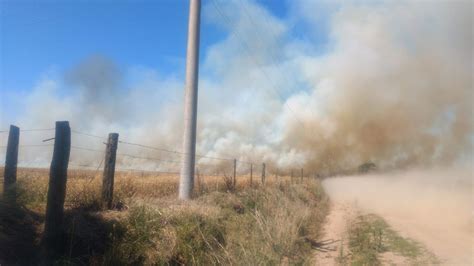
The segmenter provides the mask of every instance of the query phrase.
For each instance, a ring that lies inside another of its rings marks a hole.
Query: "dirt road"
[[[436,255],[442,265],[473,265],[473,230],[472,207],[472,179],[470,171],[437,170],[435,171],[415,171],[385,175],[358,176],[334,178],[325,180],[323,184],[332,201],[332,209],[325,227],[325,239],[341,239],[348,216],[358,211],[377,214],[381,216],[401,235],[415,240],[425,245],[427,249]],[[331,265],[339,254],[340,241],[336,245],[328,246],[327,252],[319,252],[317,258],[321,265]]]
[[[315,265],[334,265],[336,261],[346,247],[347,245],[345,238],[346,222],[350,220],[354,215],[354,208],[348,204],[336,202],[331,202],[330,211],[323,229],[323,237],[321,242],[321,246],[315,253]]]

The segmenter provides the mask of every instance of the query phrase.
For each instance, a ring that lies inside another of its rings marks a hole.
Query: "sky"
[[[184,0],[136,1],[8,1],[1,1],[0,22],[1,28],[0,85],[2,90],[28,90],[46,73],[60,73],[70,68],[88,56],[99,54],[111,58],[122,67],[141,66],[155,69],[164,75],[182,75],[184,68],[187,29],[188,1]],[[225,31],[217,25],[209,21],[204,13],[201,31],[201,58],[205,58],[209,46],[225,37]],[[285,1],[268,1],[260,1],[275,16],[283,18],[288,15],[287,7]],[[210,5],[214,1],[204,0],[203,5]],[[220,0],[215,2],[222,6],[225,2]]]
[[[198,153],[214,157],[231,157],[243,160],[266,161],[270,167],[286,168],[297,165],[328,172],[352,169],[369,160],[385,169],[471,159],[474,143],[472,71],[473,18],[471,1],[416,1],[202,0],[202,8],[197,147]],[[56,120],[69,120],[73,129],[101,136],[118,131],[122,139],[174,150],[181,150],[183,100],[188,0],[136,1],[0,1],[0,133],[12,123],[24,128],[51,128]],[[48,154],[32,152],[23,155],[34,161],[48,162]],[[74,136],[74,143],[96,149],[102,145]],[[166,166],[133,160],[123,160],[129,167],[137,163],[154,169]],[[72,158],[88,165],[94,157],[77,153]],[[41,142],[42,136],[25,138],[31,144]],[[208,164],[214,163],[201,158],[198,163]],[[0,134],[0,143],[4,143],[6,134]],[[148,154],[152,156],[172,156],[164,154]]]
[[[183,80],[187,31],[188,1],[184,0],[134,1],[52,1],[48,0],[38,1],[7,1],[0,1],[0,94],[3,98],[1,110],[4,115],[14,116],[17,111],[15,105],[5,99],[10,98],[11,92],[28,94],[37,82],[45,77],[59,77],[88,57],[98,55],[112,59],[125,73],[126,79],[131,78],[127,71],[133,68],[152,69],[165,76],[174,76]],[[226,1],[218,0],[204,0],[201,30],[201,60],[207,57],[208,50],[214,44],[225,38],[228,33],[227,29],[209,15],[226,6]],[[306,36],[308,25],[295,19],[294,10],[285,0],[264,0],[256,2],[277,18],[284,20],[292,20],[291,34]],[[325,41],[325,36],[322,34],[313,39],[316,43]],[[246,0],[235,1],[237,5],[248,4]],[[66,95],[70,88],[66,86],[61,88]],[[226,10],[225,17],[233,11]]]

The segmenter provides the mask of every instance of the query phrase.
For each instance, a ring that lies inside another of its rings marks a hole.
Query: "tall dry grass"
[[[299,263],[307,262],[311,253],[311,240],[318,239],[319,229],[327,210],[327,199],[318,180],[301,180],[288,177],[268,177],[264,185],[258,182],[260,178],[254,176],[251,186],[249,176],[238,176],[236,188],[231,187],[225,178],[216,176],[199,176],[195,188],[195,200],[188,202],[177,201],[178,176],[148,173],[116,172],[113,210],[103,210],[100,197],[101,173],[94,171],[69,170],[65,205],[66,217],[64,257],[58,258],[58,263],[101,265],[123,265],[192,264],[196,265],[219,264],[233,265]],[[48,171],[35,169],[18,169],[18,202],[27,210],[35,214],[35,233],[32,237],[38,239],[41,235],[43,214],[45,209],[48,179]],[[38,248],[39,242],[29,245],[30,249]],[[0,230],[9,230],[7,225]],[[0,244],[9,242],[0,240]]]

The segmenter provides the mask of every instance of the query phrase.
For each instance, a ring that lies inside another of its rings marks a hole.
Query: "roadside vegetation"
[[[340,249],[340,253],[337,261],[342,265],[388,265],[397,264],[390,260],[395,258],[402,261],[403,265],[427,265],[440,264],[435,256],[430,252],[421,244],[409,238],[403,237],[394,230],[379,216],[372,214],[367,214],[358,216],[351,221],[348,226],[348,250]]]
[[[221,264],[250,265],[303,264],[311,262],[313,245],[320,237],[320,229],[328,210],[328,200],[318,180],[292,180],[288,177],[272,178],[263,186],[255,183],[251,187],[247,177],[240,177],[235,190],[230,190],[224,179],[216,177],[201,177],[195,191],[196,197],[192,202],[176,201],[177,177],[163,176],[141,176],[119,173],[116,178],[114,209],[105,211],[101,208],[100,195],[100,176],[95,173],[80,172],[70,176],[67,186],[64,235],[62,256],[56,263],[60,265],[172,265],[183,264],[206,265]],[[30,264],[38,260],[41,255],[39,249],[47,191],[47,174],[25,170],[19,175],[18,182],[19,193],[17,206],[13,207],[0,204],[0,247],[9,246],[13,249],[0,249],[0,264]]]

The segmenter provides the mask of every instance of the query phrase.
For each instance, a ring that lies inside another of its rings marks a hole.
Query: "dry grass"
[[[177,197],[179,176],[175,175],[147,172],[122,172],[118,171],[115,175],[114,196],[116,202],[122,202],[132,198],[173,198]],[[65,203],[66,207],[79,207],[77,205],[92,204],[99,199],[100,193],[102,173],[100,171],[80,170],[69,170],[68,175],[67,191]],[[44,207],[46,203],[47,187],[49,176],[47,169],[27,169],[23,168],[18,170],[18,181],[21,201],[31,207],[38,208]],[[196,181],[194,194],[197,196],[214,191],[220,191],[225,192],[235,190],[227,184],[225,176],[199,176]],[[250,183],[250,176],[237,176],[236,189],[237,192],[250,187],[257,188],[261,187],[260,176],[253,176],[252,186]],[[292,183],[300,182],[300,178],[280,177],[272,177],[266,177],[266,185],[270,186],[277,185],[287,186]],[[3,173],[1,167],[0,172]]]
[[[224,177],[210,176],[199,176],[195,188],[195,200],[188,202],[177,201],[178,176],[146,173],[117,172],[115,178],[114,201],[115,210],[103,211],[100,202],[101,173],[92,171],[69,170],[65,205],[66,217],[64,256],[58,259],[58,263],[100,265],[125,265],[186,264],[202,265],[213,264],[236,264],[240,265],[259,264],[298,264],[308,262],[311,251],[310,240],[318,239],[319,229],[327,211],[327,200],[318,181],[294,179],[287,177],[267,177],[265,185],[260,184],[260,177],[253,177],[254,183],[250,187],[249,176],[238,176],[236,189],[229,186]],[[42,228],[42,217],[45,209],[48,178],[48,170],[28,169],[18,169],[19,204],[29,215],[33,230],[24,254],[35,254]],[[13,226],[0,227],[0,245],[14,241],[15,235],[3,236],[1,232],[10,230]],[[18,262],[11,258],[1,259],[9,254],[0,252],[0,262]],[[18,219],[25,219],[23,214]]]

